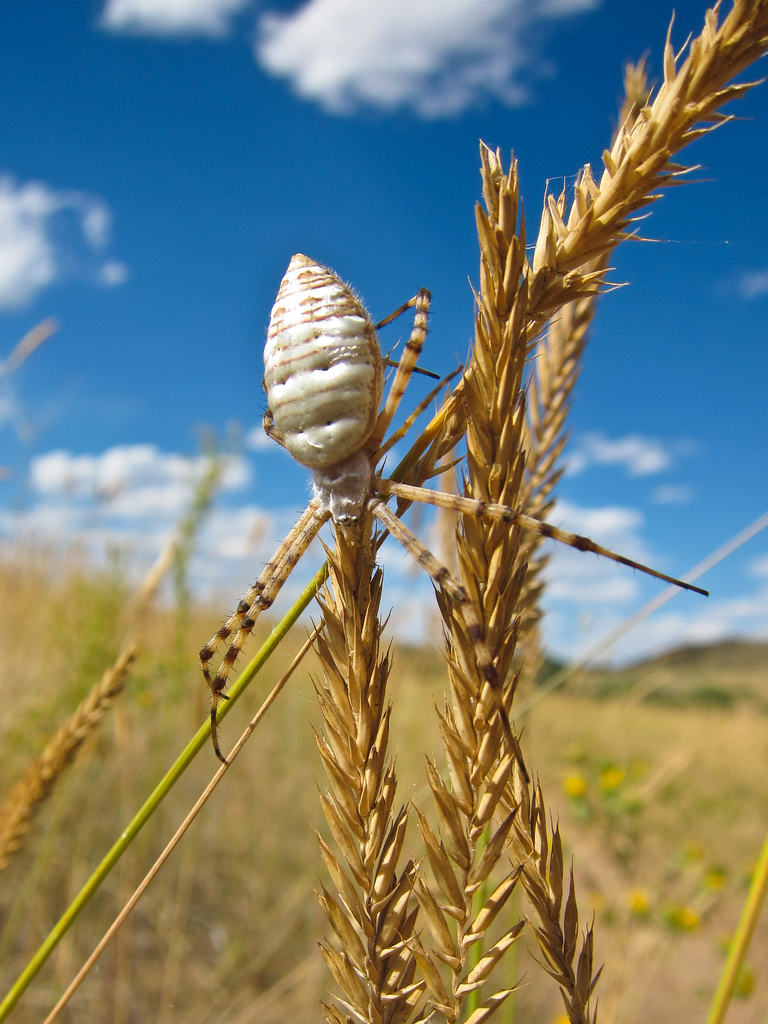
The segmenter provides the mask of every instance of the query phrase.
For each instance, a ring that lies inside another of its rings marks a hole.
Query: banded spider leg
[[[217,714],[220,701],[229,699],[224,691],[231,670],[260,614],[271,606],[299,560],[329,517],[313,498],[254,584],[241,599],[235,612],[199,652],[203,674],[211,690],[211,734],[215,753],[223,763],[227,762],[219,747],[217,725]],[[217,669],[215,677],[211,676],[209,664],[216,652],[232,635],[232,640]]]

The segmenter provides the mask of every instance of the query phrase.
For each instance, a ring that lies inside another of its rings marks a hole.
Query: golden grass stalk
[[[467,496],[520,508],[525,497],[526,434],[523,377],[527,357],[544,324],[559,314],[565,304],[594,296],[605,286],[607,259],[614,246],[632,234],[633,216],[656,198],[656,189],[678,183],[685,169],[670,160],[684,145],[728,118],[717,111],[726,102],[743,94],[750,84],[728,85],[727,81],[764,52],[768,30],[768,5],[764,2],[736,3],[720,29],[717,24],[719,5],[708,13],[703,34],[691,44],[689,56],[678,69],[669,39],[665,48],[664,83],[653,103],[620,127],[598,186],[588,166],[581,173],[567,218],[565,197],[547,197],[532,263],[526,257],[524,220],[518,229],[518,189],[515,165],[505,175],[499,154],[481,148],[485,211],[477,209],[481,256],[475,348],[468,371],[444,413],[457,419],[457,399],[467,423]],[[515,936],[514,925],[473,968],[467,951],[483,930],[475,922],[495,917],[520,875],[539,920],[535,932],[549,971],[559,982],[570,1021],[580,1024],[590,1021],[589,1000],[597,979],[593,972],[591,927],[584,935],[576,967],[578,911],[573,883],[563,909],[564,875],[559,831],[548,826],[542,792],[530,784],[519,748],[502,753],[502,730],[476,666],[475,643],[465,623],[438,594],[448,638],[449,703],[440,719],[452,783],[450,791],[432,765],[428,775],[440,821],[440,839],[431,833],[425,818],[421,822],[439,898],[416,883],[436,944],[429,952],[419,949],[419,965],[428,988],[431,1006],[448,1020],[458,1020],[466,996],[475,994]],[[506,683],[520,628],[527,557],[518,531],[465,516],[457,535],[460,580],[479,612],[497,678],[504,683],[504,704],[511,708],[517,677]],[[557,355],[564,379],[544,400],[561,404],[542,433],[539,497],[545,507],[557,480],[564,417],[576,370],[572,352]],[[487,874],[499,862],[505,834],[509,834],[519,866],[506,875],[490,904],[472,905],[480,863]],[[481,855],[479,810],[490,803],[495,811],[502,793],[509,814]],[[592,314],[591,303],[569,328],[575,351],[583,342],[583,330]],[[488,1017],[507,994],[499,990],[474,1011],[470,1020]],[[447,989],[437,965],[448,964],[452,981]],[[455,941],[448,919],[458,922]]]
[[[103,674],[99,681],[48,742],[43,750],[31,763],[20,780],[14,785],[0,808],[0,872],[7,866],[10,856],[19,849],[35,815],[50,794],[61,775],[72,762],[87,739],[95,731],[109,707],[124,688],[127,677],[138,651],[138,636],[144,618],[162,580],[174,561],[176,550],[176,541],[168,543],[146,575],[137,592],[132,608],[133,628],[129,637],[124,642],[115,662]]]
[[[450,791],[432,765],[428,774],[440,821],[440,841],[421,823],[441,903],[457,922],[457,938],[452,948],[445,943],[448,921],[436,898],[429,919],[436,945],[430,951],[431,964],[448,963],[451,969],[451,992],[442,1004],[435,986],[431,1003],[451,1022],[460,1019],[466,997],[475,995],[521,930],[522,922],[515,923],[477,960],[470,957],[471,947],[482,939],[521,879],[543,921],[540,927],[550,961],[568,962],[577,912],[573,886],[568,902],[568,926],[563,934],[559,920],[563,867],[559,835],[553,836],[552,855],[533,858],[530,847],[511,864],[488,899],[473,898],[498,866],[510,841],[518,854],[530,830],[532,798],[520,748],[504,750],[504,731],[484,698],[483,679],[478,675],[471,637],[450,604],[438,598],[446,629],[449,699],[440,721],[452,784]],[[530,349],[526,328],[529,321],[528,265],[525,253],[525,222],[518,212],[518,178],[515,164],[506,175],[497,156],[482,148],[483,194],[487,211],[477,210],[481,247],[481,283],[477,301],[475,347],[464,385],[467,420],[467,467],[464,493],[476,499],[519,507],[525,482],[524,424],[525,420],[524,373]],[[509,674],[517,642],[526,564],[521,554],[521,531],[468,516],[461,521],[456,538],[461,582],[478,607],[507,710],[511,707],[518,678]],[[590,934],[583,945],[581,977],[558,973],[558,981],[566,986],[566,1005],[581,1010],[570,1019],[584,1021],[592,975]],[[468,1019],[485,1021],[503,1001],[510,989],[492,990]],[[538,847],[548,846],[546,820],[534,817]],[[556,897],[545,904],[539,897],[542,887]],[[482,843],[485,827],[491,828],[487,846]],[[502,824],[491,822],[501,812]]]
[[[583,356],[596,310],[598,295],[585,296],[564,306],[552,320],[537,344],[530,375],[523,443],[526,451],[525,483],[522,504],[528,514],[540,520],[548,519],[554,505],[554,491],[564,471],[562,456],[569,438],[565,425],[569,413],[572,394],[581,372]],[[517,653],[523,662],[525,680],[533,680],[541,663],[542,655],[539,628],[541,616],[540,602],[544,587],[543,573],[549,559],[540,553],[542,537],[530,531],[521,538],[521,556],[528,564],[521,601],[522,607],[521,634]],[[631,130],[649,95],[643,58],[637,64],[626,64],[624,74],[624,98],[619,115],[617,131]],[[606,252],[586,266],[586,274],[603,275],[609,268],[610,252]]]
[[[398,867],[407,825],[407,808],[395,805],[396,773],[387,751],[391,710],[386,695],[391,656],[380,651],[381,622],[378,616],[383,572],[375,566],[370,518],[354,527],[336,527],[336,549],[328,554],[330,585],[319,598],[326,628],[316,644],[324,675],[316,689],[325,731],[315,737],[329,784],[320,801],[340,856],[318,834],[322,855],[337,891],[322,886],[318,896],[336,940],[320,944],[326,962],[343,995],[338,1005],[323,1003],[325,1019],[333,1024],[344,1024],[350,1017],[367,1022],[404,1022],[410,1018],[421,996],[424,984],[414,980],[417,960],[409,944],[417,941],[413,931],[418,911],[412,892],[416,868],[410,859],[402,869]]]
[[[123,689],[128,673],[136,655],[137,645],[131,641],[120,653],[114,664],[104,672],[102,677],[75,711],[52,737],[40,755],[33,760],[20,780],[14,785],[0,809],[0,871],[7,867],[11,854],[19,849],[35,815],[51,792],[60,776],[73,760],[85,741],[97,727],[110,705]]]
[[[130,608],[131,625],[116,660],[77,708],[57,731],[40,754],[31,763],[22,777],[14,786],[0,809],[0,872],[7,866],[10,855],[19,849],[34,817],[64,771],[72,762],[88,737],[95,731],[109,707],[123,689],[131,666],[137,654],[141,634],[153,600],[165,576],[172,567],[181,574],[190,556],[194,536],[210,504],[222,471],[222,463],[219,458],[211,457],[194,493],[187,512],[178,525],[176,535],[167,543],[139,586]],[[14,351],[24,348],[23,358],[55,329],[55,323],[46,321],[27,336]]]

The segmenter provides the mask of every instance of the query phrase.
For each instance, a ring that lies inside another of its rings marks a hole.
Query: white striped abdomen
[[[335,465],[361,449],[373,429],[377,417],[383,385],[383,364],[373,325],[360,301],[332,272],[300,254],[294,256],[283,279],[271,314],[264,354],[266,391],[274,428],[283,445],[300,464],[316,470]]]

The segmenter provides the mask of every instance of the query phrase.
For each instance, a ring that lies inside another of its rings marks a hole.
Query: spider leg
[[[436,397],[442,388],[462,372],[462,367],[458,367],[456,370],[442,378],[422,401],[416,407],[399,428],[381,446],[374,455],[377,461],[385,454],[400,440],[406,435],[417,419]],[[420,370],[416,366],[415,371]]]
[[[527,529],[542,536],[586,552],[597,554],[671,584],[709,597],[709,592],[691,584],[657,571],[645,565],[613,552],[597,544],[586,537],[568,532],[514,510],[510,507],[400,483],[378,477],[373,480],[374,489],[380,494],[391,494],[407,500],[417,501],[480,518],[487,516]]]
[[[380,413],[373,431],[366,445],[368,451],[373,452],[378,448],[396,412],[417,362],[427,333],[427,319],[431,297],[429,291],[421,289],[416,296],[397,311],[376,326],[380,327],[389,322],[410,307],[415,307],[416,311],[411,335],[402,352],[384,407]]]
[[[414,373],[429,377],[436,380],[440,379],[438,374],[422,367],[416,366],[413,371]],[[396,361],[392,360],[389,355],[383,359],[384,365],[389,368],[394,368],[398,365]]]
[[[463,619],[474,649],[477,666],[484,681],[484,689],[479,698],[479,705],[487,708],[489,695],[490,703],[496,706],[509,750],[513,752],[528,782],[526,770],[519,742],[511,727],[498,676],[478,613],[465,588],[454,579],[449,572],[394,513],[379,498],[372,498],[367,505],[368,509],[406,549],[428,574],[435,585],[439,586],[455,605]]]
[[[224,763],[227,763],[219,747],[217,733],[217,712],[220,701],[228,699],[223,692],[230,672],[261,612],[270,607],[295,566],[329,516],[314,499],[309,504],[295,525],[280,545],[272,559],[268,562],[255,584],[248,590],[239,603],[236,611],[201,650],[199,656],[204,676],[212,691],[211,708],[211,727],[213,744],[217,757]],[[210,672],[209,663],[223,643],[234,634],[233,638],[213,678]]]

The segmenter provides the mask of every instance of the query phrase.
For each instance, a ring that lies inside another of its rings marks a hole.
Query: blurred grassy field
[[[567,854],[573,857],[581,911],[595,907],[597,961],[606,965],[598,987],[601,1021],[612,1024],[703,1021],[768,823],[768,645],[730,644],[672,655],[619,673],[591,672],[535,706],[527,720],[523,746],[553,815],[559,815]],[[233,1024],[317,1021],[328,980],[317,946],[323,923],[312,888],[324,874],[311,824],[323,831],[315,781],[321,771],[310,728],[316,714],[310,656],[61,1019],[77,1022]],[[154,613],[128,685],[31,826],[27,840],[0,875],[0,981],[5,992],[95,866],[208,712],[208,698],[195,653],[220,621],[223,608]],[[0,713],[0,800],[117,654],[125,630],[130,593],[118,563],[102,575],[86,575],[76,554],[68,559],[38,549],[0,563],[0,650],[6,678]],[[10,1019],[20,1024],[42,1020],[219,765],[207,747],[55,952]],[[427,803],[422,759],[440,751],[434,702],[442,699],[442,664],[438,653],[396,650],[390,686],[401,800]],[[532,959],[533,945],[526,938],[508,969],[523,985],[501,1020],[555,1024],[563,1013],[558,991]],[[768,921],[763,914],[728,1024],[764,1024],[768,1018]],[[300,628],[221,727],[227,749],[304,638]],[[418,832],[412,826],[410,850],[419,855]]]

